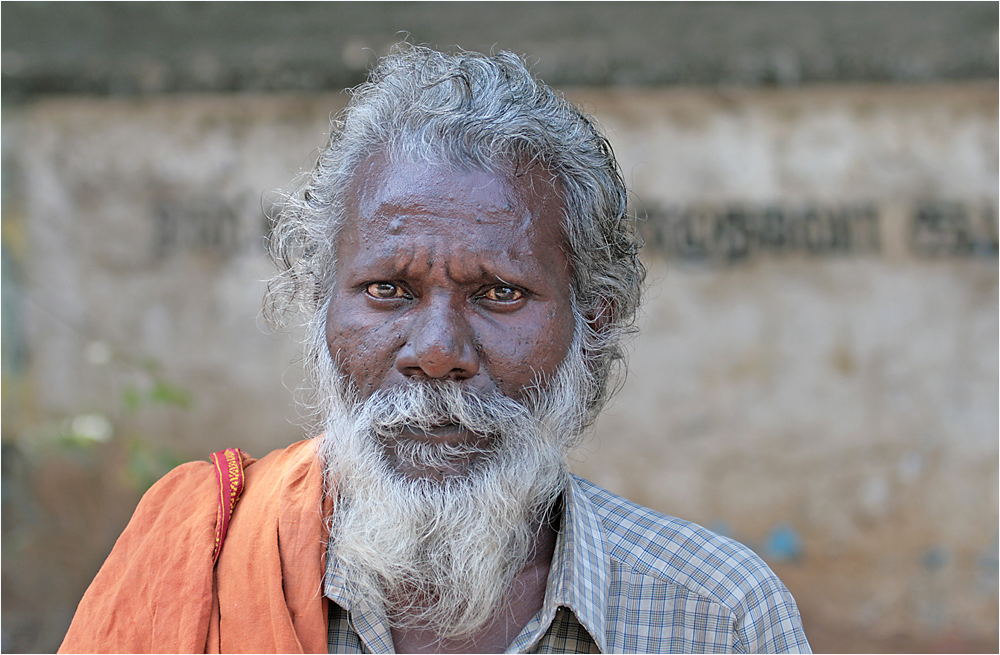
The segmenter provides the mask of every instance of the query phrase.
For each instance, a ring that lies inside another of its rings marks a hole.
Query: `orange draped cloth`
[[[333,504],[323,495],[323,477],[315,441],[305,440],[257,461],[241,453],[245,476],[243,492],[230,521],[216,567],[213,563],[219,503],[219,484],[213,463],[192,461],[171,471],[145,494],[125,530],[82,599],[59,652],[130,652],[217,653],[228,652],[327,653],[327,603],[322,593],[327,534],[325,525]]]

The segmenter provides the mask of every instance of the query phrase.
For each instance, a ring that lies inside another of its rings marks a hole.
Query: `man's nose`
[[[428,301],[411,323],[407,340],[396,357],[396,369],[408,377],[460,380],[472,378],[479,372],[479,356],[468,320],[444,299]]]

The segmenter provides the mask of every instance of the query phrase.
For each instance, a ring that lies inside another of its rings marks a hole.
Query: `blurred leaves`
[[[168,443],[149,437],[152,425],[169,427],[194,405],[192,394],[182,385],[168,378],[159,362],[149,358],[133,357],[106,340],[89,340],[80,354],[94,367],[90,399],[61,412],[41,410],[35,400],[34,381],[28,374],[5,368],[2,380],[4,410],[2,464],[2,552],[5,606],[14,609],[4,615],[4,651],[51,652],[57,646],[76,601],[121,532],[141,495],[166,473],[186,460]],[[40,645],[37,625],[12,622],[16,627],[7,632],[9,620],[22,616],[46,617],[52,623],[47,633],[50,645]]]
[[[135,412],[144,407],[149,407],[161,405],[187,409],[192,405],[192,397],[190,391],[162,379],[156,379],[148,389],[141,389],[129,384],[123,391],[121,399],[124,408],[129,412]]]
[[[189,407],[191,403],[191,394],[185,389],[162,380],[158,380],[149,393],[149,398],[152,404],[161,404],[173,406],[185,409]]]

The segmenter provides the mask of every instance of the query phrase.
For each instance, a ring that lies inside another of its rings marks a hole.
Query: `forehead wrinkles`
[[[413,271],[448,265],[447,273],[455,278],[500,278],[521,273],[550,271],[551,252],[538,252],[539,244],[546,243],[546,251],[554,247],[566,253],[565,214],[558,177],[541,165],[501,172],[457,170],[443,164],[391,162],[377,155],[363,161],[352,180],[347,194],[348,218],[339,236],[337,247],[352,241],[359,250],[357,261]],[[447,240],[431,249],[426,246],[443,236]]]
[[[522,257],[531,253],[522,253],[506,245],[507,239],[497,239],[485,244],[450,241],[396,238],[384,241],[378,249],[373,251],[374,259],[393,263],[398,272],[405,277],[419,277],[441,275],[459,282],[478,282],[488,279],[501,279],[506,275],[517,275],[525,271],[531,264]]]

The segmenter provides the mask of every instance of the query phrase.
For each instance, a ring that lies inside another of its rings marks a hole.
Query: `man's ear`
[[[586,316],[587,323],[595,333],[600,334],[606,329],[611,322],[614,314],[615,306],[614,300],[605,296],[599,298],[595,308],[589,311]]]

